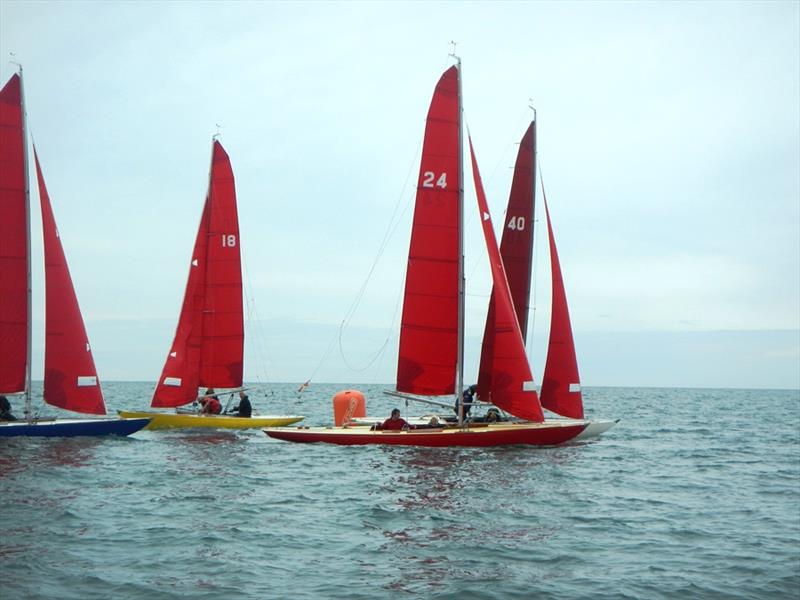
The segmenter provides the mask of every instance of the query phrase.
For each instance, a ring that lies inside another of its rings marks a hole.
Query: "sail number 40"
[[[525,217],[520,216],[516,217],[512,216],[509,220],[507,227],[508,229],[513,230],[520,231],[524,230],[525,226]]]
[[[422,187],[428,188],[439,187],[443,189],[447,187],[446,172],[444,172],[436,179],[435,172],[428,171],[423,173]]]
[[[222,247],[236,247],[236,235],[232,234],[222,234]]]

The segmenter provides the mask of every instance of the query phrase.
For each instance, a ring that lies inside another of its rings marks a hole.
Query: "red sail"
[[[526,339],[532,269],[533,242],[535,162],[535,120],[525,133],[521,141],[516,161],[510,196],[503,229],[500,252],[508,281],[511,296],[524,343]],[[490,373],[491,351],[485,347],[493,338],[492,328],[495,321],[495,300],[493,294],[490,300],[484,334],[479,372]]]
[[[454,394],[457,357],[458,337],[459,241],[460,180],[459,71],[454,65],[444,73],[437,84],[428,113],[420,168],[407,269],[398,358],[397,389],[402,392],[430,395]]]
[[[44,400],[51,405],[78,412],[94,414],[106,414],[104,402],[84,324],[74,289],[39,162],[34,148],[34,153],[42,216],[45,268],[45,331]]]
[[[492,299],[495,306],[491,323],[487,324],[487,338],[485,338],[477,391],[479,397],[520,418],[538,422],[545,421],[537,395],[518,322],[514,309],[503,263],[497,244],[471,140],[470,149],[473,174],[481,218],[493,279]]]
[[[27,330],[28,324],[28,242],[29,228],[26,214],[27,198],[24,150],[23,113],[21,102],[21,82],[19,74],[14,74],[0,92],[0,216],[0,278],[2,289],[0,295],[0,393],[16,393],[25,389],[28,342]]]
[[[214,141],[209,189],[194,248],[181,314],[173,343],[160,378],[151,404],[155,407],[172,407],[189,403],[197,397],[198,387],[230,388],[242,386],[244,334],[240,242],[234,179],[229,157],[219,142]]]
[[[532,270],[534,210],[535,156],[536,132],[535,121],[530,124],[521,141],[516,161],[507,211],[500,246],[500,251],[505,269],[512,298],[524,342],[527,336],[529,304]]]
[[[544,202],[549,238],[552,278],[552,307],[549,345],[541,391],[541,403],[544,408],[563,416],[579,419],[584,417],[576,355],[567,302],[558,256],[547,204],[545,196]]]

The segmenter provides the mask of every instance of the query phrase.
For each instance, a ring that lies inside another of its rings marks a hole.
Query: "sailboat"
[[[0,232],[0,387],[0,395],[25,395],[24,419],[0,422],[0,437],[19,436],[64,437],[132,434],[148,424],[149,419],[37,417],[32,411],[31,376],[32,315],[30,199],[25,116],[21,71],[13,75],[0,91]],[[45,263],[45,346],[43,398],[46,403],[64,409],[85,414],[106,415],[106,409],[85,329],[35,147],[34,154],[42,217]]]
[[[471,423],[464,420],[461,410],[457,424],[431,427],[422,426],[403,431],[383,431],[363,425],[334,427],[267,428],[264,433],[274,438],[296,442],[324,442],[345,445],[383,444],[443,447],[454,446],[554,445],[595,437],[613,426],[614,421],[591,421],[580,418],[546,420],[526,355],[521,323],[527,323],[527,300],[529,293],[532,213],[535,154],[531,146],[535,130],[531,127],[528,142],[523,138],[507,219],[507,229],[520,234],[503,240],[504,257],[497,244],[471,140],[469,145],[478,206],[493,278],[493,286],[484,338],[478,384],[478,397],[512,415],[513,419],[494,423]],[[443,396],[459,394],[463,386],[464,292],[463,246],[463,192],[460,63],[446,70],[437,84],[427,118],[407,270],[398,360],[396,395],[412,399],[422,396]],[[564,402],[562,371],[554,364],[544,377],[553,379],[542,399],[551,407]],[[519,190],[530,186],[530,199],[515,203]],[[551,350],[564,341],[564,333],[551,334]],[[576,379],[567,384],[566,397],[574,401]],[[510,261],[512,288],[503,260]],[[551,252],[555,249],[551,230]]]
[[[152,408],[178,408],[198,400],[198,388],[227,389],[230,395],[243,389],[244,324],[239,227],[234,178],[229,155],[214,136],[208,190],[194,246],[183,303],[175,335],[151,402]],[[289,415],[240,417],[226,414],[201,414],[196,410],[170,413],[147,411],[119,411],[122,417],[151,417],[148,429],[193,428],[243,429],[291,424],[303,420],[303,416]]]

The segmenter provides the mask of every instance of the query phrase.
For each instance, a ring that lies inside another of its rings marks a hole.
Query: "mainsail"
[[[549,240],[552,282],[552,305],[549,344],[541,391],[541,403],[544,408],[566,417],[580,419],[584,416],[579,375],[572,331],[564,285],[546,198],[543,193]]]
[[[215,140],[213,146],[209,188],[196,238],[181,312],[174,340],[167,358],[151,404],[154,407],[173,407],[189,403],[196,399],[198,387],[233,388],[242,386],[244,332],[240,243],[234,179],[229,157],[219,142]]]
[[[461,194],[459,69],[454,65],[442,75],[435,89],[427,117],[408,260],[400,335],[397,378],[397,391],[428,395],[454,394],[458,357],[460,250],[460,202]]]
[[[25,153],[21,82],[20,75],[14,74],[0,92],[0,215],[0,280],[2,287],[0,298],[0,394],[23,392],[26,387],[26,371],[29,353],[28,330],[29,308],[28,302],[29,234],[27,203],[28,190],[25,166]]]
[[[537,395],[518,321],[514,309],[503,263],[498,247],[472,143],[470,138],[470,151],[479,211],[488,253],[493,281],[492,299],[494,303],[494,310],[491,315],[492,322],[487,324],[483,351],[486,358],[482,358],[478,381],[478,394],[481,399],[491,402],[500,408],[519,418],[539,422],[545,421]]]
[[[44,400],[51,405],[77,412],[96,414],[107,414],[83,320],[68,267],[38,158],[34,148],[34,153],[42,216],[45,266],[45,333]]]

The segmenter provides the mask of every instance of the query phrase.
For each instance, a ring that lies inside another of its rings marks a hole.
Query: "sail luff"
[[[548,230],[551,265],[552,289],[552,300],[550,333],[547,356],[541,390],[541,403],[543,407],[562,416],[579,419],[584,416],[578,367],[565,289],[546,197],[543,190],[543,200]]]
[[[45,263],[45,349],[43,398],[48,404],[77,412],[104,415],[106,410],[89,343],[80,309],[38,158],[34,147],[34,155],[41,207]]]
[[[461,177],[459,158],[459,72],[457,66],[452,66],[442,75],[436,86],[427,116],[407,266],[398,355],[397,391],[422,395],[445,395],[454,394],[459,351],[459,238],[461,228],[459,224],[459,192]]]
[[[495,309],[492,317],[493,321],[487,329],[489,336],[485,343],[489,349],[489,360],[481,365],[489,372],[480,371],[478,382],[478,394],[481,399],[490,401],[502,409],[519,418],[540,422],[544,419],[525,350],[506,275],[493,227],[473,147],[470,139],[470,151],[479,211],[492,273],[493,285],[492,297],[495,301]]]
[[[11,76],[0,92],[0,184],[0,278],[3,288],[0,297],[0,393],[6,394],[26,392],[26,408],[29,404],[31,350],[30,319],[30,236],[29,191],[25,136],[24,109],[21,72]]]

